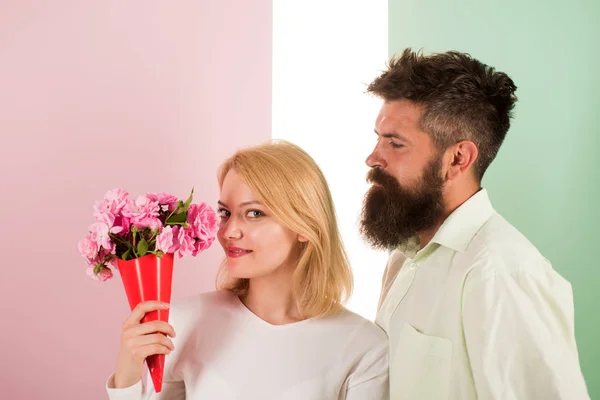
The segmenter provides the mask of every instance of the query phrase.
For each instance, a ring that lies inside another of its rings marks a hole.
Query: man
[[[385,100],[375,124],[377,143],[366,161],[370,169],[368,179],[372,186],[366,195],[361,220],[361,230],[365,239],[375,248],[392,249],[384,277],[383,288],[376,322],[386,331],[390,339],[390,378],[392,399],[430,400],[447,399],[589,399],[579,363],[574,333],[574,313],[571,287],[529,241],[494,210],[481,183],[484,173],[495,157],[509,129],[511,112],[516,101],[514,83],[507,75],[481,63],[466,54],[451,52],[426,56],[406,49],[400,57],[392,60],[387,70],[370,84],[368,91]]]

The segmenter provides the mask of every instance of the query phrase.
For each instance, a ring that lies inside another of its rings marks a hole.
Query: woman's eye
[[[251,210],[247,212],[247,216],[251,218],[255,218],[260,217],[265,215],[260,211],[258,210]]]
[[[230,212],[228,210],[221,208],[219,210],[218,208],[218,213],[219,217],[223,219],[224,218],[228,218],[230,216]]]

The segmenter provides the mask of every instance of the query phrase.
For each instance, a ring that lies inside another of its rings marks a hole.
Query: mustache
[[[378,168],[372,168],[367,174],[366,181],[371,184],[375,183],[380,185],[384,187],[393,187],[399,185],[396,179],[382,169]]]

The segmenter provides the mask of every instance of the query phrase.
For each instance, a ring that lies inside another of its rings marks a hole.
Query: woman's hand
[[[165,322],[161,321],[152,321],[141,323],[141,321],[147,313],[152,311],[168,309],[170,305],[157,301],[147,301],[137,305],[123,324],[120,349],[118,359],[114,380],[115,388],[125,388],[133,385],[141,380],[142,374],[143,363],[148,356],[156,354],[168,354],[175,349],[172,342],[166,335],[175,338],[175,332],[172,326]]]

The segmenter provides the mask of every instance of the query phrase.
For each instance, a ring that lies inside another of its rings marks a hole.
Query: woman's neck
[[[292,296],[292,281],[293,269],[280,267],[274,273],[264,276],[250,279],[247,294],[239,297],[243,304],[252,312],[260,318],[273,325],[282,325],[300,321],[304,319],[301,315],[295,302]]]

